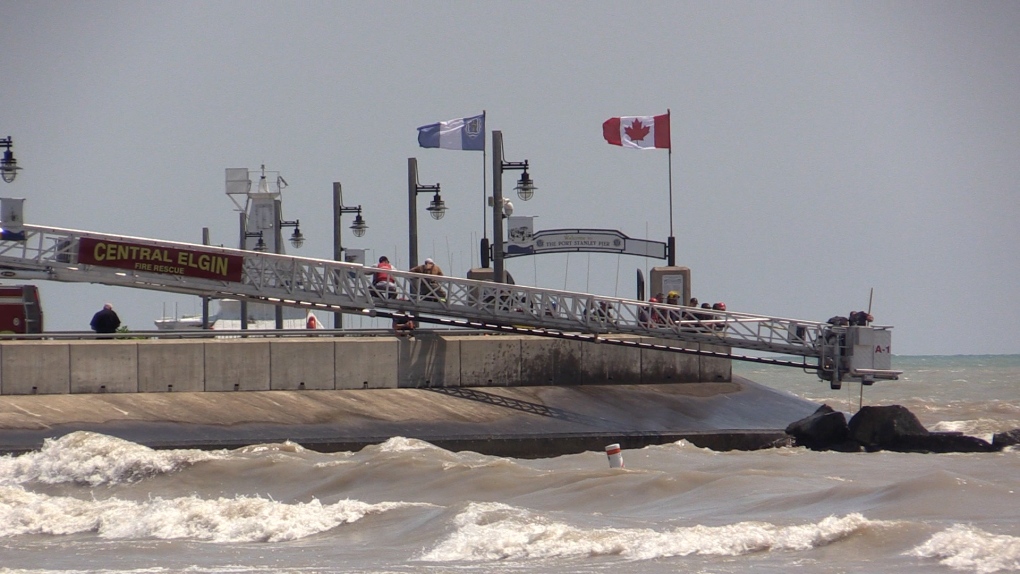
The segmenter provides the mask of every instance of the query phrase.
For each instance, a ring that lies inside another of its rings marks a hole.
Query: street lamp
[[[240,240],[240,249],[244,250],[247,249],[247,239],[252,238],[259,238],[252,250],[258,252],[265,252],[267,249],[262,230],[251,232],[247,231],[247,214],[241,211],[239,214]],[[240,329],[247,330],[248,326],[247,321],[248,311],[246,299],[241,299],[240,304]]]
[[[334,260],[340,261],[342,253],[340,227],[342,214],[356,214],[354,222],[350,227],[356,237],[363,237],[368,228],[367,224],[362,216],[362,206],[351,207],[343,205],[342,194],[342,185],[338,182],[333,182],[334,232]]]
[[[5,182],[12,183],[16,177],[17,173],[21,168],[17,166],[17,162],[11,150],[13,143],[12,136],[0,140],[0,146],[5,148],[2,161],[0,161],[0,175]]]
[[[279,223],[280,227],[294,227],[294,231],[289,240],[293,247],[300,249],[303,245],[305,241],[305,238],[301,232],[299,226],[299,220],[289,221],[285,221],[281,220]]]
[[[264,243],[263,231],[256,232],[245,232],[245,238],[259,238],[256,244],[252,250],[258,252],[263,252],[267,251],[267,246],[265,242]]]
[[[282,219],[282,201],[278,196],[273,202],[273,212],[274,252],[277,254],[282,254],[283,250],[282,228],[287,227],[293,227],[295,230],[289,239],[292,245],[296,248],[301,248],[304,243],[304,237],[300,230],[298,220],[288,221]],[[284,329],[283,305],[275,305],[275,329],[280,330]]]
[[[363,237],[368,227],[360,213],[360,206],[358,206],[358,213],[353,224],[349,227],[353,230],[353,234],[357,237]]]
[[[493,224],[494,240],[492,257],[494,274],[493,280],[500,283],[505,282],[503,224],[504,199],[502,193],[502,176],[504,171],[513,170],[521,170],[522,174],[515,188],[520,199],[524,201],[530,200],[533,196],[536,188],[527,171],[529,166],[528,160],[521,162],[506,162],[503,157],[503,143],[501,131],[492,131],[493,149]],[[483,247],[483,267],[487,267],[487,255]]]
[[[439,191],[440,187],[438,183],[435,186],[436,193],[426,209],[432,218],[436,220],[442,219],[444,217],[446,209],[445,203],[441,198]],[[429,189],[425,189],[433,186],[421,186],[420,191],[432,191]]]
[[[356,214],[355,221],[350,227],[356,237],[363,237],[368,227],[362,216],[362,209],[361,205],[354,207],[343,206],[341,182],[333,182],[333,203],[334,219],[333,224],[334,246],[333,260],[342,262],[344,260],[343,253],[341,227],[341,215],[346,214]],[[334,315],[334,329],[342,329],[342,312],[336,311]]]
[[[530,200],[533,196],[536,189],[527,171],[526,167],[525,168],[515,188],[518,196],[521,200],[526,201]],[[527,165],[527,161],[525,161],[525,167]]]
[[[442,219],[447,208],[440,194],[440,184],[428,185],[422,185],[418,183],[417,162],[416,158],[408,158],[408,187],[409,209],[409,268],[418,266],[417,224],[416,199],[419,193],[434,192],[434,197],[426,209],[434,220]]]

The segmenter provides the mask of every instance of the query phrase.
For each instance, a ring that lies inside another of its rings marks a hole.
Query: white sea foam
[[[195,496],[167,499],[159,498],[138,502],[117,499],[91,500],[51,496],[30,492],[18,486],[0,487],[0,538],[30,534],[64,535],[93,532],[106,539],[185,539],[215,542],[275,542],[299,539],[359,520],[367,515],[419,504],[394,502],[370,504],[354,500],[345,500],[325,505],[316,499],[306,503],[287,504],[260,497],[239,496],[234,498],[203,499]]]
[[[143,568],[134,568],[124,569],[120,568],[100,569],[62,569],[58,570],[48,569],[11,569],[0,566],[0,574],[179,574],[183,573],[192,574],[250,574],[255,573],[278,574],[288,573],[303,574],[315,574],[322,570],[298,567],[288,568],[282,568],[276,565],[225,565],[207,566],[192,565],[185,568],[171,568],[158,566]]]
[[[455,561],[478,561],[614,555],[633,560],[645,560],[674,556],[701,555],[734,556],[770,550],[804,550],[824,545],[850,536],[865,529],[890,523],[869,520],[856,513],[840,517],[828,517],[817,523],[788,526],[780,526],[765,522],[744,522],[722,526],[700,526],[683,527],[661,532],[649,529],[585,529],[546,519],[530,512],[498,503],[474,503],[456,517],[456,531],[434,548],[420,556],[419,560],[436,562]]]
[[[0,574],[165,574],[169,572],[177,572],[177,570],[171,570],[163,567],[137,568],[125,570],[121,569],[85,570],[71,570],[63,569],[59,570],[43,569],[12,569],[0,567]],[[204,572],[216,572],[223,574],[231,572],[229,569],[218,569],[214,570],[203,568],[188,568],[186,571],[190,573],[200,574]],[[244,570],[238,569],[237,572],[250,572],[253,570],[249,568]]]
[[[928,430],[938,432],[961,432],[967,434],[969,430],[971,430],[978,421],[974,420],[970,420],[968,421],[940,421],[931,426]]]
[[[389,438],[385,442],[369,448],[376,449],[377,453],[393,454],[397,453],[420,459],[425,458],[437,463],[442,470],[471,469],[487,468],[492,469],[506,469],[516,467],[517,463],[512,459],[486,455],[468,451],[454,453],[423,440],[398,436]]]
[[[995,429],[998,425],[997,421],[986,419],[975,419],[977,420],[953,421],[940,421],[931,426],[930,430],[934,432],[958,432],[965,435],[972,436],[990,442],[993,440]]]
[[[1020,537],[992,534],[971,526],[957,524],[936,534],[923,544],[911,550],[908,555],[926,558],[939,558],[941,564],[957,570],[966,570],[984,574],[1007,570],[1020,570]]]
[[[197,462],[227,457],[226,451],[175,450],[155,450],[126,440],[90,432],[79,431],[54,439],[47,439],[40,451],[13,457],[0,457],[0,485],[36,481],[49,484],[67,483],[86,484],[92,486],[135,482],[155,475],[172,473]]]
[[[308,451],[303,447],[297,443],[288,440],[281,443],[266,443],[246,446],[237,449],[236,452],[242,454],[286,453],[303,453]]]
[[[191,574],[284,574],[288,573],[301,574],[317,574],[321,572],[333,572],[329,569],[323,569],[300,567],[282,568],[277,565],[227,565],[205,566],[193,565],[183,568],[155,567],[124,569],[120,568],[98,569],[62,569],[58,570],[50,569],[12,569],[0,567],[0,574],[180,574],[184,573]],[[379,574],[388,574],[385,570]]]
[[[399,452],[422,451],[442,451],[442,449],[422,440],[397,436],[390,438],[378,446],[380,452]]]

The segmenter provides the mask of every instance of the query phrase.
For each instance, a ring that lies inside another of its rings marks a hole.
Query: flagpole
[[[482,217],[483,221],[483,240],[487,238],[487,187],[486,174],[487,152],[487,146],[483,146],[483,161],[482,165],[483,187]],[[483,126],[485,126],[486,112],[483,108]],[[488,258],[483,255],[482,258],[483,262]],[[483,129],[483,142],[486,136]]]
[[[669,208],[670,232],[667,246],[668,252],[667,254],[669,267],[675,266],[675,251],[676,247],[675,242],[673,216],[672,162],[672,146],[670,137],[670,145],[668,151],[668,168],[669,190]],[[670,111],[667,107],[667,119],[671,130]]]

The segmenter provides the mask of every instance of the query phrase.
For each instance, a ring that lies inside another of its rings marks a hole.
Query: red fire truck
[[[0,285],[0,333],[15,334],[43,333],[43,316],[38,289],[33,285]]]

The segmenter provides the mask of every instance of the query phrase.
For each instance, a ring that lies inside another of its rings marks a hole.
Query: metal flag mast
[[[669,190],[669,211],[670,231],[667,244],[667,261],[669,266],[675,266],[675,254],[676,246],[674,233],[673,212],[672,170],[672,146],[670,137],[670,144],[668,150],[668,168]],[[667,107],[667,125],[671,125],[670,109]]]
[[[487,154],[487,147],[483,145],[483,164],[482,162],[483,188],[482,217],[483,221],[483,241],[487,236],[488,231],[487,218],[487,185],[486,176]],[[483,127],[486,126],[486,110],[483,109]],[[486,137],[485,130],[488,128],[483,128],[483,132],[482,136],[484,141]],[[485,258],[483,255],[483,262]]]

